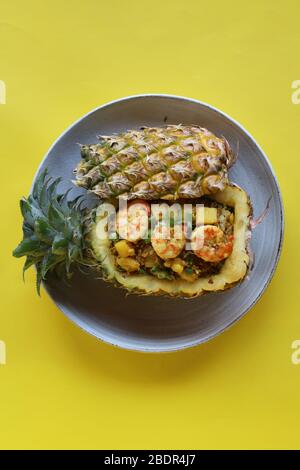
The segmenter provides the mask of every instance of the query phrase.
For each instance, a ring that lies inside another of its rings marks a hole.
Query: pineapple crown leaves
[[[37,272],[37,290],[39,294],[41,281],[45,279],[48,272],[54,270],[68,279],[71,275],[71,264],[83,262],[83,253],[86,248],[84,238],[84,229],[82,221],[81,196],[72,201],[68,201],[69,190],[63,194],[57,193],[57,187],[61,180],[60,178],[54,180],[47,175],[47,169],[36,180],[32,192],[28,198],[21,198],[20,207],[23,218],[23,239],[13,252],[13,256],[18,257],[27,256],[23,269],[23,275],[30,266],[35,265]]]

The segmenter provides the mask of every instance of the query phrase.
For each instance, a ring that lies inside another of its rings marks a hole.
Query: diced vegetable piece
[[[197,277],[196,273],[190,273],[185,270],[181,273],[180,272],[180,277],[184,280],[190,282],[194,282],[197,278]]]
[[[150,268],[156,265],[158,261],[158,258],[156,254],[154,253],[150,255],[145,259],[144,265],[145,263],[145,267]]]
[[[178,262],[174,262],[172,265],[171,269],[175,272],[179,274],[183,272],[184,268],[184,265],[182,263]]]
[[[166,270],[159,268],[161,267],[155,266],[151,269],[152,274],[160,279],[166,279],[171,280],[174,278],[173,275]]]

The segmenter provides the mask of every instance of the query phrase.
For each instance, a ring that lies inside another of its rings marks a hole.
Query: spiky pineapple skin
[[[99,144],[81,146],[82,160],[76,168],[76,184],[92,191],[102,199],[119,198],[134,199],[139,198],[147,200],[164,199],[171,200],[200,197],[206,194],[211,194],[224,189],[228,183],[227,172],[235,159],[234,155],[226,139],[217,137],[205,128],[197,126],[170,125],[162,128],[143,128],[112,136],[101,136]]]

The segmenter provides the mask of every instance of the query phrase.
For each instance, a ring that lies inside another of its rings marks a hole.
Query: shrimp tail
[[[251,230],[254,230],[265,218],[269,212],[270,208],[270,204],[272,199],[272,196],[270,196],[268,200],[265,208],[261,214],[255,219],[250,220],[250,224]]]
[[[233,152],[226,138],[222,135],[222,138],[225,146],[225,150],[227,155],[228,161],[228,167],[231,167],[236,161],[238,156],[239,150],[239,141],[237,141],[236,152]]]

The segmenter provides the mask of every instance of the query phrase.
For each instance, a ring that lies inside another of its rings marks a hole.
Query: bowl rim
[[[240,122],[233,118],[223,111],[216,107],[200,100],[183,96],[170,94],[148,93],[125,96],[105,103],[96,107],[76,120],[61,133],[49,148],[40,163],[35,173],[30,190],[31,193],[35,182],[43,166],[51,151],[62,138],[72,129],[78,124],[94,113],[102,109],[124,102],[138,99],[149,98],[165,98],[194,103],[210,110],[222,116],[240,129],[258,149],[263,157],[274,180],[280,204],[280,236],[278,248],[275,258],[267,280],[259,293],[252,303],[227,325],[217,331],[207,335],[203,338],[192,341],[188,344],[178,346],[174,345],[158,347],[149,347],[138,345],[129,345],[113,342],[98,334],[87,324],[84,325],[80,322],[71,317],[68,311],[64,309],[62,305],[51,296],[46,282],[42,282],[44,289],[48,295],[61,312],[74,324],[78,327],[106,344],[109,344],[118,348],[136,352],[153,353],[164,353],[180,351],[203,344],[218,336],[227,330],[245,316],[261,298],[271,281],[276,270],[282,251],[285,227],[283,200],[277,177],[269,159],[261,147],[250,133],[245,128]]]

